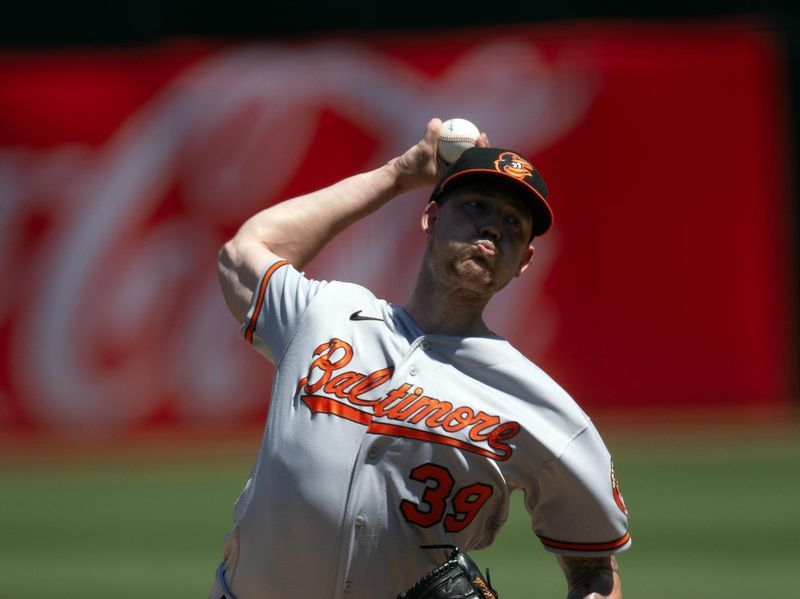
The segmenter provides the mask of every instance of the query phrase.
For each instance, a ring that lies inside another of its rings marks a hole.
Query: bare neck
[[[412,296],[405,306],[406,311],[414,321],[425,333],[458,336],[486,336],[492,334],[483,319],[483,312],[491,297],[473,296],[457,290],[446,289],[434,283],[423,271],[418,278]]]

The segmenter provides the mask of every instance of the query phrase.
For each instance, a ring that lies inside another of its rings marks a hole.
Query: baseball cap
[[[532,235],[539,236],[549,229],[553,221],[552,211],[547,201],[548,193],[544,180],[536,168],[518,152],[501,148],[472,147],[468,149],[454,162],[447,169],[434,188],[430,200],[438,201],[442,194],[465,183],[503,181],[511,183],[529,203],[533,216],[533,226]]]

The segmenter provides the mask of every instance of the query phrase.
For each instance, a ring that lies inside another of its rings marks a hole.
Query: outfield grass
[[[0,596],[17,598],[156,598],[205,597],[221,551],[222,536],[230,525],[230,508],[247,475],[253,451],[230,452],[144,451],[133,449],[123,453],[95,452],[15,460],[5,456],[0,465]],[[796,547],[800,534],[800,437],[782,434],[780,439],[740,439],[735,436],[705,443],[690,439],[666,440],[610,441],[625,498],[631,511],[633,549],[620,557],[625,596],[650,599],[747,597],[774,598],[799,596],[792,572],[800,552]],[[563,578],[553,559],[530,534],[528,520],[518,496],[509,521],[493,548],[473,554],[480,565],[491,567],[493,581],[504,599],[556,598],[565,596]]]

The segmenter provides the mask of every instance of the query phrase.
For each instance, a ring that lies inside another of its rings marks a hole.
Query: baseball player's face
[[[429,266],[437,278],[451,288],[478,295],[492,295],[504,287],[510,280],[524,271],[531,262],[534,250],[529,241],[532,225],[532,215],[522,199],[501,189],[482,184],[461,186],[449,192],[448,198],[441,204],[431,203],[426,207],[422,226],[431,238],[428,254]]]

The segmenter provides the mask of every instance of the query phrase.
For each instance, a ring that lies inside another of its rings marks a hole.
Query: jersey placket
[[[371,434],[366,430],[354,464],[343,523],[341,564],[339,580],[337,584],[337,594],[347,599],[371,599],[374,595],[374,586],[367,585],[368,578],[373,582],[380,564],[373,564],[376,535],[387,528],[387,511],[397,507],[386,504],[387,491],[386,487],[388,474],[382,467],[383,453],[394,440],[379,434]],[[396,364],[387,388],[395,389],[404,384],[416,383],[421,370],[420,362],[426,359],[422,353],[430,350],[430,343],[423,337],[414,341]]]
[[[386,508],[381,499],[386,496],[384,476],[380,470],[380,462],[383,451],[384,440],[380,437],[365,434],[361,449],[358,454],[350,487],[346,510],[343,521],[341,565],[339,579],[337,583],[337,595],[348,598],[369,597],[374,588],[366,584],[369,573],[373,571],[374,566],[371,562],[374,556],[375,541],[377,533],[386,528]]]

